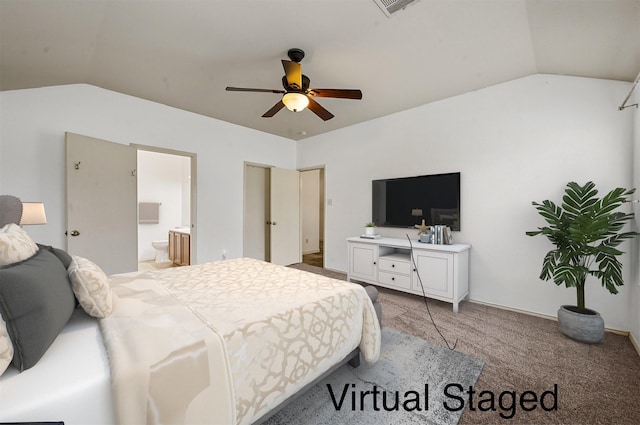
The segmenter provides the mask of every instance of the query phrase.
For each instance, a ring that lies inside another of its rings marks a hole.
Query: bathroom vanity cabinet
[[[169,233],[168,242],[169,240],[168,249],[169,260],[173,262],[173,264],[179,266],[190,265],[190,233],[178,230],[171,230]]]

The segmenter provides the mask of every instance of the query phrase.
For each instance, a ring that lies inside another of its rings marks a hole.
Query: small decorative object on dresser
[[[422,219],[421,224],[415,224],[414,227],[419,230],[418,235],[419,236],[423,235],[424,234],[428,234],[430,229],[430,226],[426,225],[425,220],[426,219]]]
[[[574,182],[569,182],[566,187],[562,205],[558,206],[550,200],[532,203],[549,225],[525,233],[530,236],[545,235],[556,247],[547,253],[543,260],[540,278],[544,280],[552,279],[556,285],[577,288],[577,306],[566,305],[559,308],[558,315],[559,329],[565,335],[575,340],[587,343],[599,343],[604,337],[604,321],[599,313],[585,307],[585,284],[588,276],[596,277],[611,294],[619,293],[615,287],[623,285],[622,264],[617,257],[624,253],[616,248],[624,241],[640,234],[634,231],[621,232],[626,223],[634,218],[634,213],[615,211],[625,203],[632,201],[628,198],[636,189],[615,188],[602,198],[597,198],[598,191],[592,181],[581,186]]]
[[[375,223],[371,222],[369,222],[365,224],[365,235],[368,236],[374,236],[375,234],[376,227]]]

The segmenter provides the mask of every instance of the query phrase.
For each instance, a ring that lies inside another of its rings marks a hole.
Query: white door
[[[304,170],[300,172],[300,191],[301,195],[300,202],[302,235],[301,233],[302,247],[303,254],[317,253],[321,252],[320,248],[321,232],[320,228],[321,222],[321,207],[322,207],[320,186],[321,186],[321,169],[313,169],[311,170]]]
[[[244,206],[243,229],[243,256],[261,260],[268,261],[269,255],[268,233],[270,232],[270,227],[266,224],[269,220],[268,216],[269,178],[268,168],[261,166],[249,164],[245,164],[244,182]]]
[[[136,167],[136,150],[129,146],[66,132],[67,226],[67,249],[71,254],[85,257],[97,264],[108,274],[137,271],[137,188]]]
[[[300,173],[296,170],[292,170],[276,168],[270,168],[270,218],[268,222],[270,226],[270,261],[275,264],[286,265],[301,262],[301,244],[300,197]]]

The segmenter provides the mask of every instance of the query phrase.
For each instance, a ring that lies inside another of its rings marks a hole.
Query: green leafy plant
[[[531,202],[549,225],[525,233],[530,236],[545,235],[556,247],[544,256],[540,278],[544,280],[552,279],[556,285],[563,285],[577,288],[577,307],[579,312],[586,313],[584,289],[586,278],[590,275],[599,279],[604,287],[612,294],[618,293],[617,286],[623,286],[622,264],[617,257],[624,253],[616,248],[625,240],[637,236],[639,232],[631,231],[621,232],[625,224],[634,218],[634,213],[615,212],[634,193],[635,189],[616,188],[601,198],[597,197],[598,192],[593,181],[581,186],[574,182],[567,183],[561,207],[546,199],[543,203]]]
[[[376,226],[375,223],[371,222],[367,222],[365,225],[365,227],[374,227]]]

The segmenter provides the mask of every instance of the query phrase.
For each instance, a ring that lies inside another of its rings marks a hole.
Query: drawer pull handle
[[[395,281],[395,277],[391,277],[393,278],[390,280]]]
[[[396,267],[395,266],[395,264],[392,264],[392,268]]]

